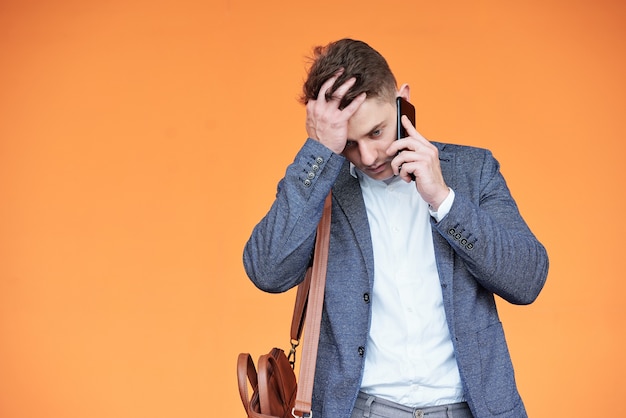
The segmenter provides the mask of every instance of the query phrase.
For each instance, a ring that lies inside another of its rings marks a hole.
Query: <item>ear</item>
[[[410,101],[410,89],[409,85],[405,83],[405,84],[402,85],[398,91],[398,96],[402,97],[408,101]]]

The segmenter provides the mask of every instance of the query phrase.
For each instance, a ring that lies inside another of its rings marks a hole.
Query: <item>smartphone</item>
[[[415,126],[415,109],[413,105],[405,99],[401,97],[396,97],[397,113],[397,139],[404,138],[408,136],[406,129],[402,126],[401,119],[401,115],[406,115],[409,119],[413,126]],[[416,177],[412,174],[409,175],[414,182]]]
[[[406,115],[411,122],[414,127],[415,125],[415,107],[409,102],[405,99],[401,97],[396,97],[397,111],[397,140],[408,136],[406,131],[401,122],[401,116]]]

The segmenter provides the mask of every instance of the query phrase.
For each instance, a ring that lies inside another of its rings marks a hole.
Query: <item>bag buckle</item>
[[[294,370],[295,370],[296,356],[296,348],[299,346],[300,342],[299,340],[291,340],[291,347],[292,347],[288,355],[288,359],[289,363]]]
[[[301,415],[297,415],[295,411],[295,407],[293,408],[292,409],[292,416],[295,418],[310,418],[313,416],[312,412],[308,413],[304,413]]]

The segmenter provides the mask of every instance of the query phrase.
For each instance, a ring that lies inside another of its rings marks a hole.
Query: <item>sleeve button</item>
[[[358,353],[360,357],[364,356],[365,352],[365,348],[361,346],[359,347],[358,348]]]

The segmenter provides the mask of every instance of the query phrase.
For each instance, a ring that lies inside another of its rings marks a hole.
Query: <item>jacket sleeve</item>
[[[276,197],[269,211],[255,227],[244,248],[243,257],[244,269],[251,280],[259,289],[273,293],[284,292],[300,283],[312,258],[317,226],[322,216],[324,201],[337,177],[345,160],[343,156],[336,154],[320,143],[308,138],[296,156],[293,163],[288,166],[285,175],[278,184]]]
[[[535,300],[543,287],[547,276],[549,262],[545,248],[536,238],[523,219],[499,169],[499,165],[488,150],[475,149],[467,156],[454,160],[455,186],[455,198],[449,213],[437,223],[433,221],[434,227],[452,247],[457,255],[462,259],[469,271],[484,288],[515,304],[530,304]],[[479,180],[466,173],[476,173],[476,164],[481,166]]]

